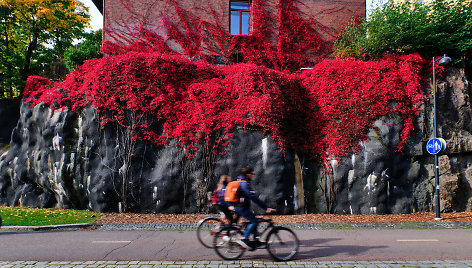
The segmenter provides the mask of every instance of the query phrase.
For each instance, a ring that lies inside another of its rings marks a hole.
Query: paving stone
[[[376,263],[377,267],[382,268],[391,267],[391,265],[390,264],[382,263],[377,263],[377,265]]]
[[[361,261],[357,262],[350,261],[344,262],[340,261],[326,262],[288,262],[284,263],[264,262],[259,262],[243,260],[244,261],[198,261],[176,262],[163,262],[155,261],[151,262],[129,261],[131,262],[122,261],[118,262],[114,261],[106,261],[68,262],[59,261],[45,262],[38,262],[32,261],[26,262],[22,261],[10,262],[0,261],[0,268],[27,268],[31,267],[38,268],[55,268],[59,267],[64,268],[68,267],[79,268],[89,267],[124,268],[157,268],[161,267],[166,268],[173,268],[177,267],[182,268],[241,268],[258,267],[287,268],[302,268],[306,267],[321,268],[327,267],[332,268],[336,267],[345,268],[351,267],[358,268],[395,268],[400,267],[455,268],[472,267],[472,261],[467,260],[461,261],[445,260],[447,261],[422,261],[416,262],[412,261],[372,262]]]

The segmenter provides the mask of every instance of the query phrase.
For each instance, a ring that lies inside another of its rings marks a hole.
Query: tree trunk
[[[37,46],[38,42],[39,31],[36,27],[36,25],[33,25],[34,30],[33,32],[33,36],[29,44],[26,52],[24,65],[22,70],[20,71],[22,80],[26,81],[30,74],[30,67],[32,55]],[[23,89],[20,89],[20,97],[24,96],[23,95]]]

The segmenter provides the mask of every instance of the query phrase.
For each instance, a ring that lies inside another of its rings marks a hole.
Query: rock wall
[[[283,213],[294,213],[294,183],[293,154],[281,152],[270,138],[258,131],[236,130],[234,139],[227,148],[228,153],[218,158],[207,158],[202,153],[189,160],[183,151],[172,144],[160,147],[144,142],[130,142],[128,133],[122,128],[111,126],[101,129],[98,115],[89,107],[78,113],[65,110],[53,110],[43,105],[38,105],[32,108],[22,103],[21,110],[22,115],[13,133],[9,151],[0,157],[0,204],[10,206],[52,207],[86,209],[97,211],[117,211],[187,213],[203,212],[209,209],[208,194],[215,186],[221,174],[229,174],[235,178],[243,165],[251,165],[256,168],[257,178],[253,185],[263,199]]]
[[[43,105],[31,107],[22,103],[20,120],[13,132],[9,150],[0,155],[0,204],[10,206],[52,207],[89,209],[100,212],[121,211],[175,213],[206,212],[210,210],[208,199],[221,174],[228,174],[235,178],[241,166],[250,165],[255,167],[256,175],[253,185],[262,199],[281,213],[322,212],[364,214],[405,213],[434,210],[434,180],[433,157],[426,152],[425,144],[432,135],[432,120],[431,87],[424,87],[426,99],[423,111],[417,122],[417,130],[402,154],[396,150],[402,125],[400,117],[394,115],[375,122],[369,134],[369,139],[361,143],[363,149],[351,157],[331,162],[332,171],[326,173],[313,161],[289,151],[281,152],[268,134],[253,130],[237,129],[225,155],[217,157],[203,152],[190,159],[173,143],[160,147],[144,142],[131,142],[127,130],[114,126],[100,127],[98,116],[90,106],[79,113],[63,110],[53,110]],[[438,82],[438,111],[439,133],[448,143],[445,154],[440,156],[441,209],[445,212],[454,211],[472,211],[472,109],[469,97],[471,88],[462,70],[449,68],[445,80]]]
[[[431,85],[424,87],[425,101],[422,112],[417,121],[417,130],[402,153],[396,152],[401,126],[401,118],[393,116],[375,122],[367,141],[361,143],[363,149],[351,157],[332,162],[332,174],[326,174],[314,179],[319,185],[315,198],[322,206],[317,210],[323,212],[363,214],[408,213],[419,211],[434,211],[434,174],[433,163],[434,157],[426,152],[426,143],[432,137],[433,121],[433,110]],[[447,147],[445,153],[439,157],[441,212],[461,211],[472,211],[472,161],[472,132],[472,107],[470,101],[471,88],[463,69],[448,68],[444,79],[438,81],[437,99],[439,137],[446,139]]]

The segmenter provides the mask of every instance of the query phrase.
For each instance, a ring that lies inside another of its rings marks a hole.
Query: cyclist
[[[216,196],[217,199],[216,204],[217,209],[223,213],[231,226],[231,224],[235,224],[237,223],[239,219],[239,215],[238,214],[234,215],[233,214],[228,208],[228,204],[224,201],[225,192],[227,184],[231,181],[231,177],[227,175],[222,175],[221,174],[219,183],[218,183],[216,191],[217,191]]]
[[[241,181],[238,191],[240,197],[240,201],[235,203],[229,201],[229,209],[234,211],[238,214],[246,219],[250,222],[243,236],[244,238],[237,242],[245,248],[252,250],[258,246],[259,242],[256,237],[258,222],[255,216],[250,207],[252,201],[254,202],[262,208],[266,210],[266,213],[270,213],[275,210],[266,205],[255,193],[253,189],[250,184],[254,176],[254,168],[250,166],[241,168],[241,175],[236,178]],[[251,234],[253,234],[254,240],[252,241],[249,240]]]

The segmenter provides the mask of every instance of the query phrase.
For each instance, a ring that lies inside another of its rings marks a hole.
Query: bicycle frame
[[[271,219],[267,219],[259,217],[256,217],[258,224],[264,223],[268,223],[267,224],[260,234],[259,231],[256,236],[259,240],[260,239],[264,237],[267,236],[267,235],[275,226]],[[265,246],[265,243],[264,244]]]
[[[267,249],[272,258],[273,258],[277,261],[285,261],[290,260],[297,254],[299,246],[299,241],[294,232],[288,228],[274,224],[271,219],[257,218],[258,223],[267,223],[267,224],[260,233],[255,234],[256,238],[259,243],[254,243],[249,250],[262,249]],[[247,226],[248,222],[244,222],[237,227],[235,226],[228,226],[219,231],[214,237],[213,246],[217,254],[224,259],[229,260],[233,260],[237,259],[243,255],[247,247],[243,247],[239,242],[243,237],[242,226]]]

